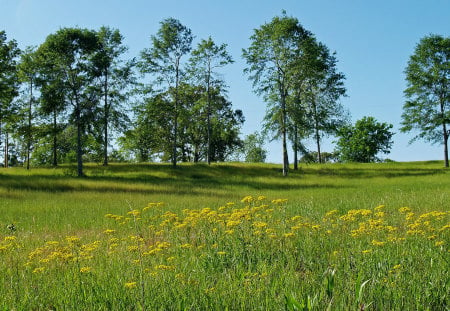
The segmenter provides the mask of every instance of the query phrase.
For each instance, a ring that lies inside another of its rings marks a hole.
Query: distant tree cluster
[[[257,94],[262,96],[267,105],[267,111],[264,122],[264,129],[266,134],[271,134],[272,138],[281,138],[282,142],[283,168],[283,176],[288,174],[289,165],[287,141],[292,141],[294,155],[294,166],[296,170],[298,161],[297,155],[303,148],[302,140],[313,136],[316,143],[317,149],[318,162],[322,162],[320,143],[323,135],[335,134],[338,128],[346,123],[348,118],[339,101],[340,97],[345,96],[346,90],[343,83],[345,76],[336,69],[337,61],[335,55],[323,44],[317,41],[311,32],[303,28],[297,19],[284,15],[273,18],[271,22],[267,23],[256,29],[251,37],[251,44],[249,48],[243,50],[243,56],[249,66],[245,70],[253,84],[254,89]]]
[[[78,175],[83,176],[83,161],[95,161],[107,166],[110,155],[115,160],[131,160],[146,161],[157,158],[163,161],[171,161],[174,166],[180,161],[224,161],[242,142],[239,136],[244,117],[241,110],[234,110],[226,95],[227,85],[217,70],[233,62],[224,45],[216,45],[212,39],[201,40],[196,49],[192,47],[193,36],[190,30],[175,19],[170,18],[163,21],[157,34],[151,37],[151,47],[143,51],[138,59],[124,59],[127,49],[119,30],[103,27],[97,31],[79,28],[63,28],[48,36],[40,46],[19,50],[14,40],[7,41],[5,32],[0,32],[0,141],[4,151],[4,167],[23,160],[30,169],[30,162],[40,165],[76,162]],[[109,150],[112,135],[116,136],[121,152]],[[148,76],[147,83],[139,83],[136,76],[139,72]]]
[[[22,163],[29,169],[31,165],[56,165],[66,162],[76,162],[78,175],[83,176],[83,161],[94,161],[108,166],[109,161],[168,161],[175,167],[178,162],[225,161],[238,154],[247,162],[264,162],[267,155],[264,145],[264,137],[282,140],[283,175],[289,171],[288,142],[293,146],[295,170],[298,162],[334,162],[339,161],[368,162],[379,161],[379,153],[389,153],[392,143],[392,124],[378,122],[372,117],[365,117],[351,126],[349,114],[339,102],[346,94],[344,74],[338,71],[336,56],[295,18],[282,13],[253,31],[249,46],[242,55],[247,64],[244,72],[253,83],[254,91],[263,98],[266,108],[262,135],[256,132],[240,139],[240,130],[245,120],[241,110],[234,110],[227,96],[227,86],[219,69],[234,62],[225,44],[216,44],[211,37],[201,40],[193,47],[194,36],[189,28],[173,18],[163,20],[157,33],[151,36],[150,45],[136,58],[126,59],[127,51],[120,30],[103,27],[97,30],[78,28],[63,28],[48,36],[41,45],[20,50],[15,40],[8,40],[4,31],[0,31],[0,146],[3,151],[4,166]],[[405,132],[416,130],[420,132],[414,137],[444,144],[445,165],[448,166],[448,138],[450,134],[450,39],[431,34],[420,41],[406,68],[407,89],[401,130]],[[321,151],[321,141],[324,136],[337,136],[336,148],[331,154]],[[305,142],[311,138],[317,148],[313,151],[307,150]]]

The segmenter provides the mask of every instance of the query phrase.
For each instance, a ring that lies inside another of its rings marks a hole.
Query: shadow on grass
[[[18,170],[0,170],[0,189],[9,190],[14,190],[56,192],[115,192],[153,194],[197,195],[208,193],[221,196],[221,189],[264,190],[297,190],[315,188],[324,188],[339,189],[351,187],[342,181],[346,179],[364,179],[377,177],[394,178],[441,174],[446,171],[430,165],[404,165],[400,164],[380,165],[305,165],[301,166],[299,171],[291,171],[288,177],[282,177],[279,166],[267,164],[263,165],[255,165],[236,163],[228,163],[209,166],[205,164],[183,164],[175,168],[165,164],[116,164],[105,167],[91,164],[85,167],[87,177],[79,178],[73,176],[74,172],[71,167],[63,167],[51,170],[39,169],[25,174]],[[331,177],[337,179],[332,182],[322,182],[321,177]]]

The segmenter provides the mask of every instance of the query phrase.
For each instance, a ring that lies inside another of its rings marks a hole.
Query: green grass
[[[291,171],[288,177],[282,177],[279,165],[234,163],[206,165],[183,164],[175,169],[163,164],[115,164],[105,167],[92,164],[85,167],[86,177],[77,179],[73,167],[37,168],[27,171],[20,168],[0,169],[0,272],[6,276],[0,283],[0,309],[85,309],[106,310],[110,309],[189,310],[203,309],[232,310],[356,310],[364,308],[368,310],[445,310],[449,308],[449,229],[444,229],[450,218],[450,172],[438,161],[409,163],[302,165],[299,171]],[[357,216],[352,222],[344,220],[350,210],[371,210],[370,214]],[[385,215],[375,217],[376,207],[384,204]],[[150,202],[164,202],[163,206],[143,210]],[[399,212],[401,207],[409,207],[415,215]],[[271,203],[271,199],[287,199],[287,203]],[[248,195],[254,198],[251,202],[239,202]],[[15,224],[16,231],[7,230],[8,224]],[[267,200],[257,201],[257,196],[267,196]],[[332,209],[336,216],[324,217]],[[168,247],[158,247],[161,242],[170,243]],[[77,236],[75,241],[67,240],[66,236]],[[115,230],[111,235],[105,234],[106,229]],[[381,224],[373,225],[378,218],[383,220]],[[370,230],[360,229],[370,224]]]

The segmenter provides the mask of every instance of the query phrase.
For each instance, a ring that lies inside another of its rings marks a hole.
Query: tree
[[[175,168],[177,162],[178,134],[178,122],[180,106],[179,89],[180,84],[183,80],[184,74],[181,61],[183,56],[190,52],[193,38],[190,29],[183,25],[177,20],[173,18],[168,18],[161,22],[161,26],[157,34],[151,37],[153,47],[141,51],[141,57],[140,68],[143,73],[157,74],[156,84],[165,84],[167,90],[170,90],[171,100],[174,108],[172,117],[173,121],[172,136],[172,164]]]
[[[322,162],[320,145],[322,137],[334,134],[339,127],[345,124],[346,118],[343,108],[339,102],[339,98],[345,95],[346,90],[342,81],[346,78],[342,73],[338,72],[336,67],[337,61],[335,53],[330,53],[329,49],[322,43],[317,41],[314,36],[310,35],[299,42],[296,52],[295,60],[291,69],[291,73],[293,81],[288,100],[288,113],[291,124],[289,138],[293,142],[294,156],[295,158],[294,169],[297,169],[297,153],[302,149],[300,140],[313,135],[317,148],[318,163]]]
[[[277,123],[276,128],[282,140],[283,168],[283,176],[288,175],[289,163],[287,149],[288,113],[287,100],[294,80],[291,70],[294,66],[299,47],[303,41],[311,35],[299,23],[297,19],[284,15],[281,17],[274,17],[271,22],[263,25],[258,29],[254,29],[254,34],[250,37],[251,45],[247,50],[243,49],[243,56],[249,66],[243,71],[249,75],[249,79],[253,81],[253,86],[257,95],[263,95],[266,102],[270,103],[274,106],[268,109],[276,119],[271,119]]]
[[[448,140],[450,133],[449,127],[450,123],[450,37],[444,37],[437,35],[431,35],[423,38],[416,47],[413,56],[412,54],[405,71],[407,84],[407,87],[404,92],[407,99],[403,107],[402,122],[401,132],[407,132],[415,130],[419,132],[412,140],[423,139],[432,143],[442,143],[444,146],[444,155],[445,167],[449,167],[448,150]]]
[[[100,112],[101,118],[101,127],[103,130],[102,144],[103,142],[103,166],[108,165],[109,126],[116,129],[123,129],[125,123],[129,121],[128,115],[124,112],[123,102],[125,102],[127,97],[126,91],[128,87],[134,83],[134,75],[133,70],[134,64],[134,60],[126,62],[120,57],[127,51],[127,47],[122,44],[123,37],[118,30],[111,29],[107,27],[101,27],[97,34],[99,42],[99,47],[94,56],[94,65],[95,75],[100,77],[100,92],[103,99],[103,106]]]
[[[377,161],[377,154],[381,152],[386,154],[389,153],[393,143],[392,138],[394,134],[391,130],[394,126],[391,124],[377,122],[375,118],[371,117],[364,117],[357,121],[354,126],[351,125],[345,126],[339,129],[337,134],[339,138],[337,142],[337,152],[341,161],[356,162],[360,162],[367,163]]]
[[[47,63],[38,56],[39,70],[38,78],[36,82],[40,89],[40,101],[39,112],[44,122],[42,129],[38,134],[41,136],[39,146],[40,154],[47,154],[47,151],[42,150],[48,145],[51,145],[51,163],[55,168],[58,164],[58,151],[65,152],[59,147],[60,143],[64,143],[63,139],[59,139],[60,134],[62,133],[66,125],[65,123],[61,121],[65,116],[63,115],[66,102],[66,90],[65,83],[63,79],[62,72],[54,71],[51,63]],[[47,163],[47,160],[45,156],[40,156],[39,164]]]
[[[214,111],[211,117],[211,144],[210,157],[211,161],[226,161],[233,152],[243,144],[239,136],[241,127],[245,120],[245,119],[241,110],[233,110],[231,102],[219,94],[216,94],[211,105]]]
[[[13,101],[16,96],[18,96],[19,85],[19,81],[17,73],[17,67],[18,57],[20,53],[20,50],[17,46],[17,42],[14,40],[7,41],[6,33],[4,31],[0,31],[0,142],[3,132],[4,125],[14,113]],[[5,130],[4,155],[4,166],[8,167],[8,132]]]
[[[38,65],[36,51],[35,47],[28,47],[21,55],[21,59],[18,67],[18,71],[19,77],[21,82],[25,84],[28,91],[28,100],[25,100],[26,105],[22,110],[26,120],[26,126],[22,127],[22,131],[26,142],[26,167],[28,171],[30,168],[30,156],[33,139],[34,135],[33,122],[33,117],[35,114],[33,110],[34,106],[36,106],[37,99],[35,98],[36,88],[36,83],[38,71]]]
[[[99,46],[97,37],[95,32],[87,29],[71,28],[64,28],[59,30],[54,34],[48,36],[43,44],[39,47],[38,51],[43,63],[42,81],[44,92],[57,86],[57,94],[63,98],[55,98],[50,95],[52,99],[64,99],[64,103],[69,109],[70,115],[73,120],[76,130],[77,146],[76,150],[77,160],[77,172],[78,176],[83,176],[83,146],[84,134],[93,117],[93,112],[98,101],[96,97],[98,93],[93,88],[95,77],[92,73],[92,59]],[[49,103],[56,104],[61,104],[50,100]]]
[[[320,145],[321,139],[323,135],[331,135],[336,133],[339,128],[345,125],[348,119],[342,106],[339,101],[340,97],[345,96],[346,90],[343,83],[345,77],[342,73],[338,72],[336,67],[337,61],[335,55],[330,53],[327,47],[322,44],[318,44],[319,52],[319,59],[323,67],[319,66],[317,73],[310,83],[309,88],[310,103],[309,104],[309,113],[317,149],[318,163],[322,163],[322,155]]]
[[[212,89],[222,87],[223,81],[214,70],[224,66],[233,62],[232,58],[226,50],[226,44],[224,44],[217,46],[209,36],[208,40],[202,40],[198,45],[196,49],[192,51],[192,55],[190,59],[190,65],[189,65],[191,74],[203,85],[206,91],[206,108],[207,130],[207,163],[210,164],[211,162],[212,127],[211,122],[212,113],[211,109],[212,97],[213,94]]]
[[[126,132],[124,137],[120,139],[121,146],[135,155],[139,161],[145,161],[155,156],[163,161],[170,160],[172,155],[173,127],[173,106],[171,100],[171,90],[164,92],[160,92],[146,98],[143,103],[135,107],[134,112],[136,118],[134,122],[134,128]],[[178,147],[180,151],[178,155],[178,161],[189,161],[198,162],[207,159],[206,149],[207,133],[207,123],[204,112],[205,104],[205,87],[183,83],[179,85],[180,114],[178,121]],[[234,149],[240,146],[239,131],[244,119],[241,110],[232,110],[231,102],[219,93],[220,89],[212,89],[211,114],[210,122],[211,128],[211,138],[210,161],[225,161]]]
[[[242,150],[243,152],[245,162],[258,163],[265,162],[267,155],[267,150],[263,149],[264,143],[264,138],[257,132],[248,135],[244,138]]]

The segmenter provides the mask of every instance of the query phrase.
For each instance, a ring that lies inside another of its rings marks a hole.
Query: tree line
[[[227,96],[227,85],[219,69],[234,62],[225,44],[216,44],[212,38],[202,39],[194,48],[192,31],[172,17],[161,21],[159,31],[150,37],[150,47],[143,50],[137,58],[126,59],[127,48],[119,30],[103,26],[98,30],[78,28],[63,28],[48,36],[41,45],[20,50],[15,40],[8,40],[4,31],[0,32],[0,144],[4,145],[4,167],[21,159],[29,170],[31,162],[40,165],[76,162],[78,175],[83,176],[83,161],[95,161],[108,165],[109,160],[170,161],[174,167],[179,162],[226,161],[239,151],[250,161],[264,161],[267,152],[262,148],[264,137],[282,140],[283,174],[287,176],[289,168],[288,142],[294,152],[294,170],[299,162],[298,154],[312,154],[303,143],[310,138],[314,141],[316,161],[320,163],[330,159],[329,153],[323,154],[320,143],[324,136],[336,136],[337,161],[375,162],[378,152],[388,153],[392,145],[392,124],[378,122],[372,117],[365,117],[352,125],[348,113],[339,102],[346,94],[345,75],[337,69],[336,53],[332,52],[296,19],[283,13],[253,31],[250,46],[241,52],[247,66],[243,71],[253,83],[255,93],[261,96],[266,105],[262,135],[254,133],[241,140],[240,130],[245,120],[241,110],[234,110]],[[408,99],[404,106],[402,131],[420,130],[417,137],[444,143],[447,167],[448,163],[447,149],[449,114],[449,39],[431,34],[419,44],[406,69],[408,87],[405,93]],[[109,150],[114,137],[119,150]]]
[[[19,50],[14,40],[7,41],[5,32],[0,32],[1,58],[1,82],[0,133],[4,151],[4,167],[19,157],[25,158],[26,166],[30,168],[31,154],[35,163],[57,165],[62,162],[76,162],[78,175],[83,176],[83,161],[100,161],[107,166],[110,156],[117,160],[125,156],[109,151],[112,133],[116,135],[123,150],[139,161],[147,161],[157,157],[164,161],[169,159],[175,167],[178,161],[223,161],[241,142],[239,135],[244,118],[241,110],[233,110],[231,103],[227,98],[227,86],[219,72],[220,68],[233,62],[224,44],[218,45],[210,38],[201,40],[194,49],[192,45],[193,36],[190,30],[174,18],[163,20],[157,34],[151,36],[151,47],[142,51],[139,58],[125,59],[127,48],[123,43],[123,37],[117,29],[102,26],[98,31],[79,28],[63,28],[48,36],[40,46]],[[145,83],[137,81],[139,75],[151,75],[151,82]]]

